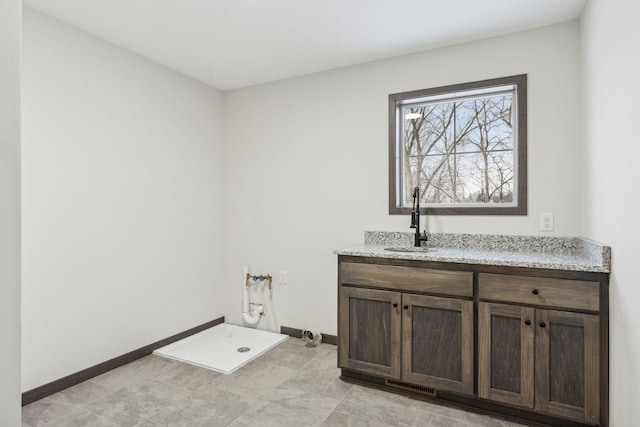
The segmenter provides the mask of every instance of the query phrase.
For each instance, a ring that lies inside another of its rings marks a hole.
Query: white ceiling
[[[583,11],[586,0],[23,0],[24,4],[28,6],[218,89],[228,90],[416,52],[452,44],[525,30],[577,19]]]

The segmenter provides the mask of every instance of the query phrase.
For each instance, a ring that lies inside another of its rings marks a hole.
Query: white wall
[[[16,426],[20,424],[20,241],[20,91],[21,2],[16,0],[0,1],[0,240],[0,426]]]
[[[24,12],[23,171],[23,392],[224,315],[220,276],[222,269],[222,188],[221,93],[156,64],[26,8]]]
[[[637,267],[639,253],[640,233],[637,223],[640,216],[638,185],[640,181],[640,146],[638,142],[637,122],[640,115],[640,79],[640,64],[636,50],[640,43],[640,30],[637,19],[640,14],[640,3],[622,0],[590,1],[581,20],[583,85],[585,95],[584,134],[586,156],[585,161],[585,235],[612,245],[612,270],[610,286],[610,383],[611,427],[638,425],[638,397],[640,393],[640,329],[637,325],[640,296]]]
[[[409,231],[409,216],[389,216],[388,211],[388,94],[405,91],[525,73],[529,76],[528,85],[529,215],[516,217],[490,216],[441,216],[428,218],[429,231],[518,234],[539,234],[539,214],[546,211],[555,213],[555,235],[581,235],[582,213],[580,207],[581,169],[580,110],[569,107],[580,103],[579,25],[574,22],[540,29],[302,77],[225,93],[226,225],[226,248],[227,320],[240,323],[241,278],[242,264],[250,264],[253,272],[278,275],[278,270],[288,270],[289,285],[275,285],[274,295],[280,324],[296,328],[316,327],[327,333],[336,334],[336,256],[331,253],[335,248],[362,242],[364,230]]]

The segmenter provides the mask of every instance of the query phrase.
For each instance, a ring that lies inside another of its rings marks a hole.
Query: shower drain
[[[250,351],[250,348],[248,347],[241,347],[237,349],[237,351],[242,353]]]

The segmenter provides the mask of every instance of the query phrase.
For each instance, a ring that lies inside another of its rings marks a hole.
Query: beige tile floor
[[[340,372],[336,365],[336,346],[324,344],[312,349],[298,339],[290,338],[264,355],[230,375],[223,374],[153,355],[141,359],[24,407],[22,419],[22,427],[57,426],[140,427],[175,426],[195,427],[200,426],[272,426],[276,427],[329,426],[376,427],[393,426],[517,426],[510,422],[429,403],[399,395],[344,382],[339,379]]]

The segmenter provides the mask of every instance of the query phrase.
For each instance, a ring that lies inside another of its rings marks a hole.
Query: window
[[[426,214],[523,215],[527,214],[526,159],[527,122],[526,117],[526,74],[502,78],[389,95],[389,164],[390,214],[410,214],[414,187],[420,187],[421,212]]]

